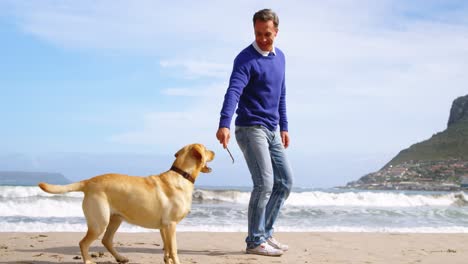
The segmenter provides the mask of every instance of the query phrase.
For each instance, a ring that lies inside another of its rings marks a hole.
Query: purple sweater
[[[237,117],[235,123],[236,126],[246,126],[261,125],[272,131],[276,130],[278,123],[281,131],[288,131],[288,125],[286,111],[285,65],[285,57],[282,51],[275,47],[276,56],[263,56],[251,45],[246,48],[235,58],[233,69],[221,112],[219,127],[223,127],[230,128],[232,117],[237,105]]]

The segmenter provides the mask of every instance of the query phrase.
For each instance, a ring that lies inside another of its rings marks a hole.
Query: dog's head
[[[215,154],[213,151],[207,149],[204,145],[200,144],[191,144],[184,147],[178,151],[175,155],[176,159],[173,165],[191,174],[195,179],[199,172],[207,173],[211,172],[211,168],[207,167],[207,162],[213,161]]]

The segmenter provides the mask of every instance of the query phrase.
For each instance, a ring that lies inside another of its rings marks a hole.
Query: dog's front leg
[[[166,239],[167,239],[167,234],[166,236],[167,231],[167,227],[165,226],[163,226],[160,230],[160,234],[163,242],[163,246],[164,262],[165,264],[169,263],[169,249],[168,251],[169,244]]]
[[[176,222],[171,222],[170,224],[166,225],[162,228],[161,229],[161,236],[163,240],[164,244],[164,258],[165,264],[180,264],[180,262],[177,253],[176,227]]]

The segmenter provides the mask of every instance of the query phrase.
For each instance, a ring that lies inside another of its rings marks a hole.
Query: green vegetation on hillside
[[[388,163],[385,167],[392,165],[397,165],[405,162],[414,161],[423,161],[444,160],[454,158],[465,160],[468,160],[468,117],[450,126],[444,131],[433,135],[430,139],[413,145],[409,148],[402,151]]]
[[[347,188],[372,189],[422,190],[431,190],[448,191],[459,190],[466,187],[461,185],[468,177],[468,95],[464,95],[454,100],[451,109],[447,128],[445,131],[435,134],[429,139],[413,145],[402,151],[382,168],[376,172],[367,174],[356,181],[351,182],[346,185]]]

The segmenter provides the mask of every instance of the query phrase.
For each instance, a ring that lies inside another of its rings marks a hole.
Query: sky
[[[73,181],[108,172],[116,172],[141,176],[159,173],[169,168],[176,151],[187,144],[199,142],[216,152],[212,173],[200,176],[196,184],[202,186],[251,186],[251,180],[242,155],[233,137],[229,146],[235,158],[234,165],[215,137],[221,107],[235,56],[254,41],[252,15],[262,8],[272,8],[280,17],[279,32],[275,43],[286,55],[287,106],[291,144],[287,150],[294,172],[294,187],[328,188],[342,185],[381,168],[400,151],[445,129],[453,100],[468,93],[468,1],[403,0],[279,1],[201,1],[39,0],[0,0],[0,170],[45,171],[60,172]]]

